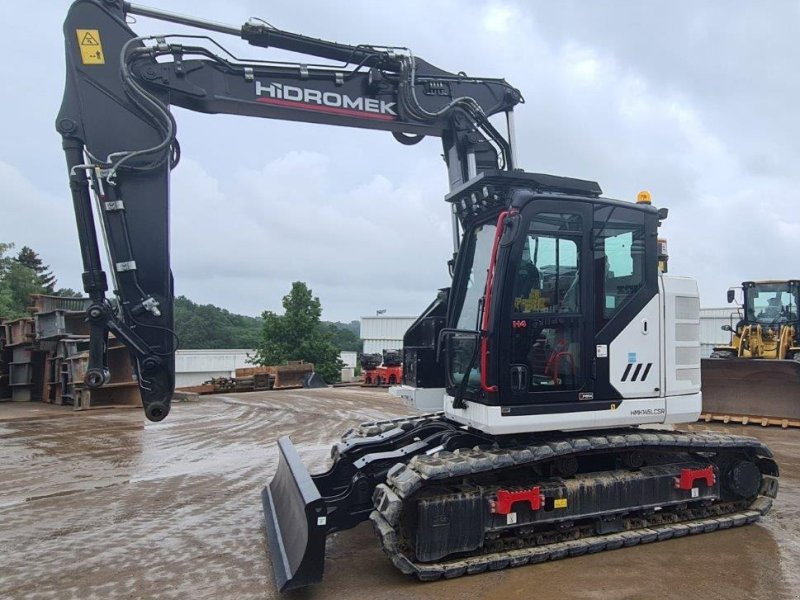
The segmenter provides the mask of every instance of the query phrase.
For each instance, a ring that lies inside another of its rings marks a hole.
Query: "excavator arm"
[[[90,359],[85,383],[98,388],[109,380],[105,351],[109,332],[128,347],[138,380],[146,416],[155,422],[167,416],[174,387],[174,355],[178,341],[174,332],[172,279],[169,249],[169,178],[180,157],[176,122],[169,108],[177,106],[200,112],[229,114],[390,131],[402,144],[415,144],[425,136],[441,137],[452,189],[482,171],[514,168],[512,107],[523,101],[520,92],[501,79],[477,78],[446,72],[413,55],[408,49],[339,44],[282,31],[258,20],[236,28],[115,0],[75,0],[64,23],[66,54],[65,92],[56,127],[63,140],[84,268],[83,284],[92,301],[88,313],[91,326]],[[138,36],[128,25],[127,15],[138,15],[240,37],[256,47],[284,49],[342,64],[309,64],[239,59],[206,35]],[[501,135],[488,119],[499,112],[507,115],[508,136]],[[108,275],[100,257],[100,241],[105,242]],[[457,246],[459,223],[454,211],[454,242]],[[115,298],[108,299],[109,286]]]

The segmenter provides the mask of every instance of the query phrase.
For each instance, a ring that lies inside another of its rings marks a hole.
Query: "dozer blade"
[[[732,358],[728,359],[703,359],[701,363],[703,408],[701,417],[708,421],[715,420],[760,423],[764,425],[800,426],[800,363],[793,360],[777,360]]]
[[[323,574],[325,554],[325,543],[327,528],[325,503],[289,438],[283,436],[278,442],[280,456],[278,468],[272,480],[262,491],[262,500],[265,517],[267,538],[277,587],[279,592],[320,582]]]

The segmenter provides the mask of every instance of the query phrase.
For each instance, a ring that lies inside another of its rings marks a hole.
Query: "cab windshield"
[[[450,338],[448,349],[449,364],[448,368],[450,385],[464,385],[464,391],[472,391],[478,388],[480,383],[480,367],[477,359],[481,310],[497,225],[491,223],[475,227],[465,241],[463,251],[467,253],[465,257],[468,262],[468,277],[465,277],[458,292],[464,298],[455,319],[456,329],[468,332],[474,331],[474,334],[464,333],[455,334]]]
[[[783,282],[781,283],[759,283],[748,289],[746,296],[746,321],[767,325],[798,321],[798,294],[800,290],[790,283]]]
[[[496,225],[492,223],[479,226],[473,229],[466,250],[471,261],[469,276],[465,280],[466,289],[464,293],[464,300],[461,306],[460,314],[456,320],[456,328],[463,330],[479,330],[478,322],[480,306],[480,302],[484,295],[487,276],[496,229]]]

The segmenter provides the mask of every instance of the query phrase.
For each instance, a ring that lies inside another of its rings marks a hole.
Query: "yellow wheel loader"
[[[759,423],[763,425],[800,426],[800,310],[800,280],[783,281],[747,281],[742,284],[743,301],[736,326],[726,325],[722,329],[731,332],[731,342],[727,345],[714,347],[709,359],[702,359],[703,420],[715,420]],[[728,291],[729,304],[735,301],[736,289],[732,288]]]

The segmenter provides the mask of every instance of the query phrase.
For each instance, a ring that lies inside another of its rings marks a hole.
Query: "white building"
[[[175,361],[176,381],[176,388],[200,385],[204,382],[217,377],[235,377],[235,369],[253,366],[247,362],[248,355],[256,353],[251,349],[186,349],[176,351]]]
[[[344,364],[345,368],[354,368],[357,363],[357,352],[353,351],[340,351],[340,359]]]
[[[734,328],[740,318],[736,305],[729,306],[731,307],[717,308],[701,308],[700,313],[700,328],[701,356],[705,358],[709,357],[712,351],[714,346],[726,344],[730,342],[730,332],[721,329],[723,325],[729,325]]]
[[[385,349],[403,349],[403,337],[412,324],[416,321],[417,317],[399,316],[370,316],[361,318],[361,329],[360,334],[363,341],[363,354],[370,354],[380,353]]]

